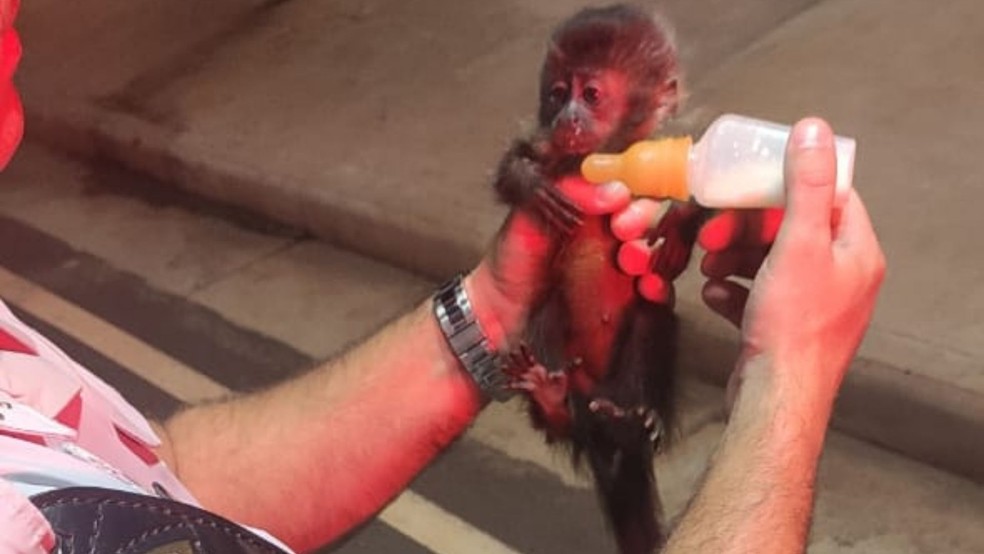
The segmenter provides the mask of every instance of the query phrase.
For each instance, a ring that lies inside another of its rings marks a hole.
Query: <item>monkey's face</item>
[[[543,129],[549,131],[552,146],[563,155],[585,155],[611,143],[612,138],[620,131],[629,111],[628,78],[621,72],[610,69],[595,70],[580,70],[572,72],[547,72],[541,88],[540,122]]]

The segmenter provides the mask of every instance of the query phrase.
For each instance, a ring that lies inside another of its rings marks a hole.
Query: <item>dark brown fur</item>
[[[608,218],[584,216],[556,191],[563,179],[580,179],[579,164],[592,151],[619,151],[648,136],[677,105],[677,53],[665,29],[640,10],[622,5],[582,11],[558,27],[552,37],[541,73],[539,127],[532,137],[516,141],[502,159],[495,184],[500,199],[511,206],[532,208],[558,237],[551,295],[532,317],[529,337],[535,355],[515,355],[510,370],[516,381],[532,387],[563,387],[564,401],[553,405],[531,392],[530,410],[535,425],[545,430],[550,440],[570,444],[575,464],[587,461],[594,477],[601,503],[623,554],[650,554],[663,543],[653,464],[654,451],[672,428],[678,322],[671,306],[644,301],[635,294],[634,278],[619,271],[614,258],[619,242],[610,234]],[[672,209],[649,239],[664,241],[654,267],[668,280],[674,280],[688,263],[700,221],[699,210],[686,206]]]

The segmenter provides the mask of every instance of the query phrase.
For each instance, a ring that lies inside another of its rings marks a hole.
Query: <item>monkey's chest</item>
[[[560,261],[562,293],[570,315],[569,336],[566,352],[569,359],[580,357],[584,362],[584,369],[597,381],[605,375],[616,334],[621,326],[625,310],[635,298],[633,278],[618,270],[615,259],[618,242],[609,232],[607,217],[586,217],[583,225],[570,240]]]

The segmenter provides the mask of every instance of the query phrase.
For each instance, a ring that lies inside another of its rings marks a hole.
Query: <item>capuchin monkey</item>
[[[567,179],[582,179],[578,169],[585,156],[594,152],[620,152],[638,140],[647,139],[678,106],[679,74],[676,48],[664,25],[640,9],[624,5],[582,10],[554,30],[541,71],[538,127],[530,137],[516,141],[500,162],[494,183],[499,199],[512,207],[529,208],[558,239],[552,265],[552,285],[546,301],[533,312],[525,345],[506,356],[505,370],[511,379],[510,388],[526,392],[533,424],[546,433],[548,441],[569,445],[575,467],[587,459],[602,506],[622,554],[649,554],[662,545],[661,510],[653,470],[653,457],[673,428],[673,392],[679,327],[671,303],[652,303],[637,296],[633,279],[616,266],[618,240],[611,234],[607,217],[584,215],[562,195],[557,185]],[[661,243],[651,268],[671,283],[687,266],[704,212],[693,205],[674,205],[647,239]]]

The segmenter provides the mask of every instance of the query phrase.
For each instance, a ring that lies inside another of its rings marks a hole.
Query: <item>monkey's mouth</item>
[[[553,134],[553,141],[555,146],[567,154],[574,155],[587,154],[594,151],[599,145],[597,137],[582,126],[576,125],[558,127]]]

